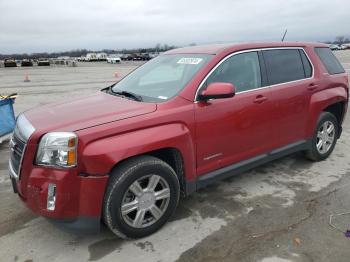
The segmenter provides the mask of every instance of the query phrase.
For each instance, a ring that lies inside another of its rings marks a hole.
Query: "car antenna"
[[[283,42],[287,33],[287,29],[286,29],[283,36],[281,40]]]

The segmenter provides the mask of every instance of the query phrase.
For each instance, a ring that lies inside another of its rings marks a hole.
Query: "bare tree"
[[[343,44],[344,43],[345,37],[343,36],[338,36],[337,35],[336,40],[335,42],[338,44]]]

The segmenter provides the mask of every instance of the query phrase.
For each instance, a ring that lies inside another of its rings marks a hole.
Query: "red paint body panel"
[[[103,200],[103,194],[100,192],[104,192],[108,180],[108,176],[94,177],[84,177],[78,176],[77,170],[56,170],[47,168],[35,167],[30,170],[30,175],[27,177],[25,191],[20,192],[20,195],[25,204],[34,212],[40,215],[47,217],[59,219],[72,219],[83,216],[90,217],[99,217],[101,214],[101,204]],[[47,202],[48,184],[52,183],[56,185],[56,193],[57,197],[56,202],[56,207],[54,211],[48,211],[46,208]],[[22,180],[18,185],[23,191],[23,185],[24,181]]]
[[[197,103],[195,110],[197,127],[196,131],[197,143],[197,153],[198,175],[201,175],[221,167],[249,158],[250,156],[262,153],[272,149],[271,143],[267,143],[266,137],[269,137],[273,123],[274,105],[271,100],[271,94],[269,89],[263,89],[250,92],[237,94],[233,99],[224,99],[212,100],[206,103],[205,102]],[[257,96],[265,96],[267,100],[259,104],[253,103]]]
[[[195,144],[193,135],[195,126],[194,118],[193,103],[178,97],[168,103],[159,104],[156,112],[135,118],[131,118],[116,122],[106,124],[94,129],[86,129],[78,131],[78,136],[81,137],[80,145],[83,151],[81,155],[83,156],[80,161],[82,169],[89,174],[105,174],[109,172],[113,166],[126,158],[164,148],[174,148],[179,150],[183,157],[186,179],[192,181],[195,177]]]
[[[207,173],[289,144],[302,139],[309,139],[312,135],[319,115],[326,107],[339,101],[346,102],[346,112],[348,97],[348,79],[346,74],[329,75],[313,51],[314,47],[326,47],[321,44],[289,43],[255,43],[253,44],[219,45],[178,49],[167,52],[164,55],[177,54],[205,53],[214,55],[210,61],[195,75],[177,97],[163,103],[150,103],[138,102],[112,96],[101,92],[93,95],[68,102],[45,106],[25,112],[25,116],[36,129],[28,142],[22,165],[21,178],[18,184],[19,194],[28,207],[38,214],[48,217],[62,219],[83,216],[100,218],[102,210],[102,205],[105,189],[108,182],[108,175],[115,165],[128,158],[166,148],[176,149],[182,155],[185,181],[190,182]],[[226,56],[237,51],[272,47],[303,47],[314,66],[314,76],[309,79],[238,93],[232,98],[211,100],[204,102],[195,102],[195,94],[200,84],[209,72]],[[46,133],[53,131],[74,131],[78,136],[78,164],[76,168],[63,169],[47,168],[34,165],[37,148],[40,138]],[[51,211],[46,210],[47,188],[49,182],[57,185],[56,209]],[[311,84],[316,84],[317,88],[311,91],[307,88]],[[257,103],[259,97],[267,98]]]
[[[30,122],[34,124],[37,130],[41,133],[45,133],[51,130],[61,131],[62,130],[78,130],[107,123],[142,115],[156,111],[156,105],[148,103],[138,103],[138,102],[109,95],[103,92],[98,92],[86,97],[84,97],[66,102],[57,103],[35,108],[27,112],[26,116]]]

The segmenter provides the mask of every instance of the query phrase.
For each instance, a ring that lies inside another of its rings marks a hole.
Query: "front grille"
[[[30,137],[34,133],[35,129],[22,113],[17,118],[16,125],[15,129],[13,133],[13,136],[10,142],[11,155],[9,165],[10,172],[14,178],[18,180],[20,178],[21,168],[24,152],[25,154],[26,145]]]
[[[23,155],[26,145],[26,143],[17,137],[15,133],[14,133],[13,137],[11,140],[11,151],[12,151],[10,159],[13,170],[16,174],[18,178],[19,177],[21,164]]]

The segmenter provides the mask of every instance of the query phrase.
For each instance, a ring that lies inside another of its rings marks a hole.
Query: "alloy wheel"
[[[136,228],[145,228],[155,223],[160,219],[167,209],[170,198],[170,188],[168,182],[160,176],[154,174],[152,175],[147,175],[140,178],[133,182],[125,193],[122,201],[121,212],[123,219],[129,226]]]
[[[325,121],[319,128],[318,133],[317,131],[316,147],[319,153],[322,154],[326,154],[331,148],[334,142],[335,138],[335,128],[334,124],[330,121]]]

